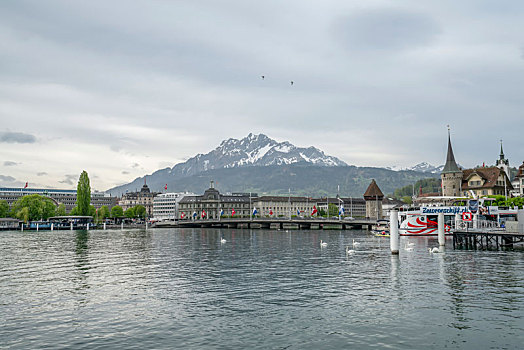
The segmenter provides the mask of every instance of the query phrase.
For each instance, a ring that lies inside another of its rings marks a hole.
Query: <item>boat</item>
[[[484,227],[497,228],[504,228],[504,225],[507,220],[514,221],[519,210],[515,208],[501,207],[488,205],[484,206],[482,200],[474,200],[478,202],[473,205],[469,203],[465,206],[461,205],[453,206],[437,206],[419,207],[412,208],[398,212],[400,225],[399,232],[400,236],[425,236],[438,235],[438,214],[444,213],[444,230],[446,235],[451,235],[454,230],[464,230]],[[491,204],[487,200],[485,204]]]

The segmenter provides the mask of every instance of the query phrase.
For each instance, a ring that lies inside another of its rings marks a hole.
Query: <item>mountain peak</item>
[[[221,142],[219,146],[212,151],[206,154],[200,154],[190,159],[184,163],[177,164],[172,169],[173,174],[188,176],[204,171],[212,169],[240,167],[245,166],[260,166],[277,165],[299,163],[305,163],[317,166],[345,166],[347,164],[335,157],[327,156],[323,152],[312,146],[305,148],[299,148],[287,141],[281,142],[280,143],[263,134],[257,134],[249,133],[245,138],[239,139],[230,138]]]

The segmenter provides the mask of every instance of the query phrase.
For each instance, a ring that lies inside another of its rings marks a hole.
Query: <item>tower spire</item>
[[[450,128],[448,124],[448,146],[446,162],[443,170],[442,173],[449,173],[460,172],[460,170],[457,165],[455,159],[451,143],[450,134]]]
[[[501,138],[500,143],[500,160],[502,160],[506,157],[504,157],[503,147],[502,142],[503,144],[503,140]]]

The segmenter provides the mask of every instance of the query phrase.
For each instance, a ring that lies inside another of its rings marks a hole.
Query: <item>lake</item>
[[[201,229],[152,229],[144,230],[0,232],[0,348],[60,348],[91,349],[95,348],[156,349],[329,349],[385,347],[396,349],[426,348],[513,349],[522,347],[524,340],[524,251],[453,251],[451,238],[447,239],[446,253],[430,254],[426,249],[438,245],[436,237],[401,237],[401,256],[391,256],[389,249],[389,238],[373,236],[364,231]],[[354,240],[360,243],[354,254],[346,255],[345,248]],[[402,249],[407,241],[416,243],[413,252]],[[327,247],[320,248],[320,239],[328,243]],[[221,235],[227,240],[221,245]]]

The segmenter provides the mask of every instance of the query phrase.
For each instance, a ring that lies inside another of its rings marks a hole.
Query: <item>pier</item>
[[[524,234],[508,232],[500,230],[500,231],[479,232],[475,231],[457,231],[453,232],[453,249],[479,250],[496,250],[513,249],[517,246],[524,247]]]

